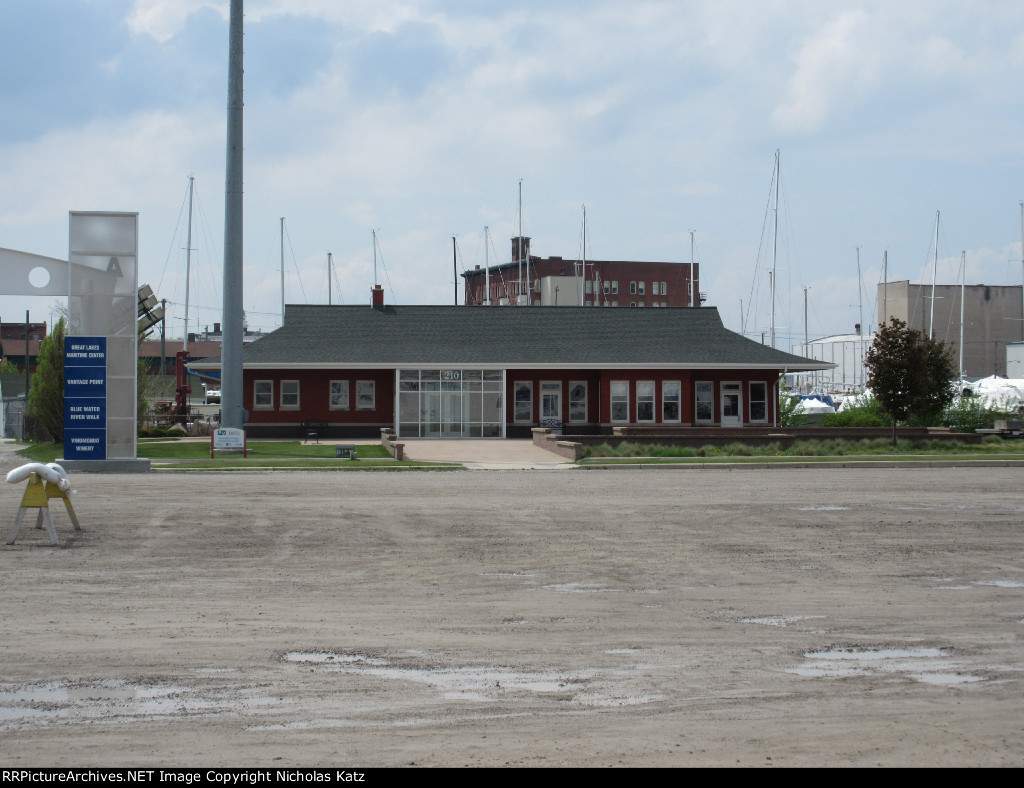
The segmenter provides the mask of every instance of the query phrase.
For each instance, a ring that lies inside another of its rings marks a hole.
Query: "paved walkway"
[[[478,439],[456,440],[405,439],[405,456],[408,460],[464,463],[467,468],[492,469],[549,469],[564,466],[566,462],[553,453],[534,446],[532,440],[518,439]]]

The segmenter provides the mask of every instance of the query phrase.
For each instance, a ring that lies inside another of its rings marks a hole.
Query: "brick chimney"
[[[372,308],[383,310],[384,308],[384,292],[381,285],[377,284],[372,289]]]

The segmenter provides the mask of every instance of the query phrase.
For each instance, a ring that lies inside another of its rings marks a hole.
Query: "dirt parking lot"
[[[73,477],[75,505],[86,531],[75,535],[62,508],[53,511],[62,546],[51,549],[44,532],[24,527],[15,545],[0,547],[3,611],[0,644],[0,761],[5,766],[401,766],[598,766],[1023,765],[1024,761],[1024,495],[1020,468],[781,470],[484,471],[376,473],[243,473]],[[6,542],[23,486],[1,485],[0,528]],[[0,465],[3,474],[20,462],[9,456]]]

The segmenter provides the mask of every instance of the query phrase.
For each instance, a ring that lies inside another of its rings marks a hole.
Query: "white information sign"
[[[218,428],[213,433],[213,445],[214,449],[245,449],[245,431],[241,429],[229,428]]]

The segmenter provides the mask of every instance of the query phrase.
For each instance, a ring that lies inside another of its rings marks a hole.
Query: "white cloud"
[[[820,28],[804,43],[796,57],[796,70],[789,83],[789,100],[774,111],[773,120],[780,130],[788,132],[814,132],[820,129],[837,109],[858,103],[881,79],[885,57],[879,46],[879,32],[870,17],[861,10],[843,13]]]
[[[215,9],[226,19],[228,15],[228,3],[224,0],[136,0],[127,21],[132,32],[136,34],[147,34],[162,43],[167,41],[180,32],[191,15],[203,9]]]

